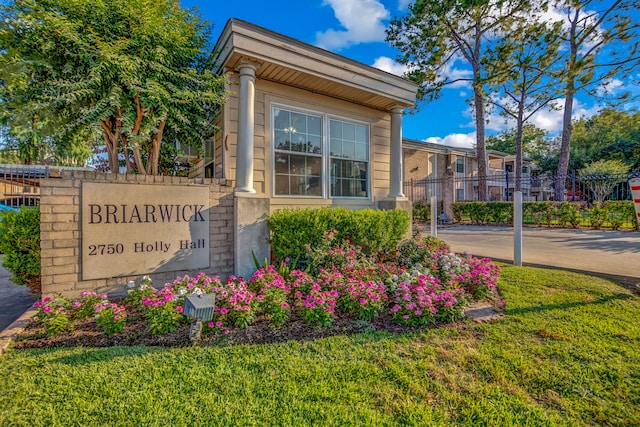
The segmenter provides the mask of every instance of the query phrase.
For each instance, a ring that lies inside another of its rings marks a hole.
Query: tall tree
[[[502,115],[515,122],[515,191],[522,191],[523,145],[524,127],[535,113],[550,106],[557,97],[557,92],[550,75],[557,58],[560,25],[543,22],[537,12],[544,11],[544,4],[540,10],[526,12],[516,24],[510,36],[499,40],[495,49],[485,57],[485,66],[495,78],[491,84],[492,88],[487,97],[489,104],[499,109]]]
[[[420,85],[419,98],[431,100],[439,98],[442,88],[463,81],[469,82],[473,89],[473,105],[476,127],[476,145],[478,161],[479,189],[479,200],[488,200],[488,191],[486,178],[488,169],[485,140],[485,86],[489,78],[483,66],[482,59],[487,53],[496,37],[511,29],[513,17],[528,6],[529,2],[521,0],[418,0],[410,6],[408,15],[393,20],[387,30],[387,41],[401,52],[397,60],[409,68],[408,77]],[[471,69],[470,76],[451,77],[446,71],[454,66],[457,61],[465,62]]]
[[[178,0],[119,0],[89,2],[82,0],[15,0],[2,8],[2,21],[0,25],[1,65],[11,72],[5,77],[6,87],[16,88],[14,92],[4,91],[1,98],[4,105],[21,107],[32,113],[33,117],[56,117],[60,125],[56,129],[58,138],[72,140],[90,130],[101,135],[106,147],[111,172],[119,173],[119,156],[132,157],[137,171],[144,174],[157,174],[161,145],[167,133],[171,134],[170,144],[179,139],[183,144],[199,143],[213,133],[212,114],[225,100],[224,77],[212,75],[212,54],[208,47],[210,28],[194,11],[182,9]]]
[[[563,114],[563,124],[555,191],[555,200],[562,200],[564,196],[564,180],[569,168],[571,139],[572,135],[572,113],[575,95],[581,91],[594,96],[602,85],[638,66],[640,59],[638,48],[640,37],[638,31],[640,27],[636,14],[632,13],[640,8],[640,0],[558,0],[557,7],[566,17],[562,39],[564,47],[563,53],[564,71],[560,83],[562,85],[565,99]]]
[[[587,164],[600,160],[620,160],[633,170],[640,170],[640,112],[630,112],[606,108],[593,117],[574,120],[571,143],[571,156],[570,165],[576,169],[581,169]]]

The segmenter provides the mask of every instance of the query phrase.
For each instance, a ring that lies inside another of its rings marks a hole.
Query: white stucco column
[[[403,107],[394,107],[391,111],[391,132],[390,167],[390,190],[389,197],[399,198],[404,197],[403,190],[403,170],[402,135],[402,123]]]
[[[235,192],[250,193],[256,192],[253,186],[254,144],[254,109],[255,87],[255,73],[259,65],[253,61],[245,60],[241,60],[237,67],[239,74],[239,102],[237,144],[236,173],[236,183]]]

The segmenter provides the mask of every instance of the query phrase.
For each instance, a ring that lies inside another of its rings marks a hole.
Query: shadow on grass
[[[611,301],[633,299],[635,296],[625,293],[620,293],[608,296],[592,301],[583,301],[571,302],[556,304],[545,304],[534,306],[522,307],[524,308],[508,309],[504,311],[508,315],[514,315],[530,313],[536,313],[551,310],[561,310],[585,306],[606,304]]]
[[[169,348],[159,347],[147,346],[128,347],[122,346],[120,347],[86,348],[81,349],[81,353],[72,354],[56,358],[54,361],[60,363],[72,366],[76,366],[85,365],[97,362],[111,361],[120,357],[129,357],[142,356],[151,353],[155,353],[167,350]]]

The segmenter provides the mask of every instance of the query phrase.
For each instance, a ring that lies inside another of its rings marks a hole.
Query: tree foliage
[[[615,78],[627,74],[640,64],[640,57],[638,49],[640,23],[632,12],[640,8],[640,0],[616,0],[605,2],[601,0],[557,0],[557,7],[566,18],[561,37],[564,47],[561,51],[563,55],[563,72],[560,76],[559,84],[563,89],[565,99],[563,117],[563,125],[557,173],[558,179],[556,183],[556,200],[563,200],[564,186],[561,181],[568,172],[572,131],[572,113],[575,95],[581,91],[593,96],[598,96],[598,92]],[[605,97],[610,101],[616,97],[605,90]]]
[[[514,17],[528,7],[529,2],[522,0],[483,0],[477,1],[455,0],[418,0],[410,6],[406,17],[394,19],[387,30],[387,41],[400,50],[399,62],[409,67],[408,77],[420,85],[419,95],[421,99],[433,100],[440,96],[442,88],[458,82],[468,82],[473,88],[473,106],[475,118],[479,182],[479,198],[485,201],[488,197],[486,178],[488,170],[485,140],[485,86],[492,76],[488,76],[482,60],[491,49],[493,39],[512,30]],[[456,61],[465,62],[471,69],[471,74],[453,75],[449,71],[454,68]]]
[[[622,111],[609,108],[602,110],[599,114],[587,119],[584,118],[574,121],[571,142],[571,164],[577,169],[582,169],[585,165],[598,160],[619,160],[633,170],[640,170],[640,113]]]
[[[548,135],[546,131],[530,123],[523,125],[522,134],[522,144],[523,154],[535,161],[544,158],[550,154],[550,142],[547,136]],[[487,136],[487,148],[493,150],[499,151],[514,155],[516,154],[516,150],[517,128],[510,128],[496,135]]]
[[[542,20],[540,14],[546,11],[546,4],[542,3],[538,10],[519,14],[514,21],[514,30],[509,37],[504,37],[496,42],[496,48],[484,58],[485,66],[495,78],[491,82],[491,90],[487,97],[491,106],[495,107],[508,119],[515,122],[515,191],[522,191],[522,180],[524,127],[534,114],[552,104],[558,95],[553,83],[552,75],[549,71],[558,60],[559,33],[560,23],[549,23]]]
[[[199,145],[215,131],[212,119],[214,112],[225,100],[224,77],[212,74],[212,55],[208,47],[210,28],[194,11],[182,9],[177,0],[118,0],[89,2],[82,0],[16,0],[3,7],[0,38],[3,48],[1,62],[7,71],[2,101],[7,106],[27,112],[29,116],[38,120],[42,117],[53,118],[45,123],[54,127],[57,137],[61,140],[100,135],[105,144],[111,172],[119,173],[119,155],[132,158],[138,173],[158,174],[161,143],[179,141],[185,145]]]

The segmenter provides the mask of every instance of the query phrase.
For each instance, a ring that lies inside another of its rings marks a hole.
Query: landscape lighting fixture
[[[215,294],[200,294],[198,295],[190,295],[185,298],[183,309],[183,315],[188,316],[194,319],[191,323],[189,333],[189,337],[194,345],[199,340],[202,329],[202,322],[212,321],[215,303]]]

